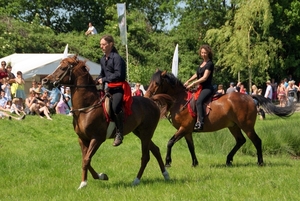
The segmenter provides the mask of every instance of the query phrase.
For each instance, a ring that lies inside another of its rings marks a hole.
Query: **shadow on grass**
[[[231,168],[248,167],[279,167],[292,167],[292,165],[288,163],[284,162],[266,162],[261,166],[255,163],[249,162],[245,163],[233,163],[233,164],[229,166],[225,164],[212,164],[208,167],[215,168]]]

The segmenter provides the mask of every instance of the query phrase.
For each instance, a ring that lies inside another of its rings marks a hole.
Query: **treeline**
[[[214,51],[214,60],[216,67],[214,82],[228,86],[229,82],[239,79],[247,86],[254,84],[262,86],[267,79],[275,78],[277,82],[291,73],[297,82],[300,78],[299,59],[298,49],[300,45],[298,27],[300,22],[299,18],[300,0],[278,0],[187,0],[183,1],[175,0],[166,1],[160,0],[145,0],[135,1],[126,1],[127,13],[128,41],[128,57],[129,77],[131,81],[147,84],[153,72],[158,68],[171,71],[172,59],[175,46],[179,43],[179,78],[184,81],[194,73],[200,61],[198,54],[198,49],[202,43],[209,43]],[[18,0],[0,1],[0,58],[13,53],[56,53],[63,52],[65,45],[69,43],[69,52],[79,54],[93,61],[97,62],[102,53],[99,47],[99,39],[101,35],[108,33],[114,36],[116,40],[116,46],[122,56],[126,58],[125,46],[121,45],[119,34],[116,5],[119,1],[107,0],[103,1],[95,0],[86,1],[76,0],[57,0],[53,1],[45,0],[36,1]],[[98,31],[98,35],[88,37],[83,34],[87,29],[88,22],[92,22]],[[167,26],[168,22],[172,26]]]

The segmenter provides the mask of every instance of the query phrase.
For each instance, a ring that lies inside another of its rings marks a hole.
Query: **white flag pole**
[[[174,55],[173,54],[172,68],[172,72],[176,78],[178,74],[178,43],[175,48]]]

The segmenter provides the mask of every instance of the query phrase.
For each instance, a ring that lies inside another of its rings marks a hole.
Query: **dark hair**
[[[100,40],[102,40],[102,39],[109,43],[113,43],[113,46],[111,52],[113,52],[118,53],[118,52],[114,45],[114,38],[110,35],[105,35],[103,36],[102,36]]]
[[[201,45],[199,49],[199,54],[201,57],[201,49],[205,49],[207,51],[209,59],[212,60],[213,55],[212,50],[210,46],[206,44],[202,45]]]
[[[17,71],[17,75],[22,75],[22,72],[21,71]]]

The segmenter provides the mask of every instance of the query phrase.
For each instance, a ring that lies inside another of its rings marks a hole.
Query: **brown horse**
[[[113,138],[115,133],[115,129],[110,133],[111,122],[107,120],[104,103],[105,97],[100,98],[95,82],[85,66],[85,62],[78,60],[76,56],[73,57],[63,59],[55,71],[42,80],[43,85],[49,89],[60,86],[61,85],[70,87],[72,100],[73,111],[73,123],[74,129],[78,137],[82,153],[82,179],[78,190],[87,185],[87,172],[89,171],[94,179],[107,180],[109,179],[105,173],[98,174],[91,165],[91,161],[93,156],[102,143],[108,138]],[[156,104],[150,99],[142,97],[133,97],[133,102],[131,106],[132,114],[125,118],[124,127],[124,135],[132,132],[138,137],[140,138],[142,151],[141,165],[136,178],[133,182],[133,186],[139,184],[143,173],[150,158],[149,149],[157,160],[161,171],[165,179],[169,179],[169,175],[165,168],[159,149],[152,140],[153,135],[161,116],[160,110]],[[167,99],[162,98],[162,103],[168,104]]]
[[[244,143],[246,140],[242,133],[243,130],[254,145],[257,151],[258,164],[263,166],[262,145],[261,140],[256,133],[254,127],[257,116],[257,110],[254,99],[265,109],[269,112],[281,117],[288,117],[295,111],[295,107],[288,107],[282,108],[277,107],[267,99],[261,96],[252,96],[235,92],[233,92],[222,96],[218,99],[211,102],[209,114],[204,118],[204,130],[201,132],[213,132],[227,127],[236,140],[236,144],[227,156],[226,164],[231,165],[235,154]],[[185,137],[192,159],[192,166],[198,166],[198,161],[195,154],[195,150],[192,135],[196,118],[192,116],[188,109],[187,104],[191,100],[187,98],[188,93],[181,81],[176,78],[173,74],[158,70],[152,77],[149,86],[145,95],[147,97],[151,97],[155,94],[169,94],[175,101],[174,105],[171,107],[169,119],[177,131],[170,139],[167,145],[166,166],[170,166],[172,161],[171,156],[171,149],[174,144],[183,137]]]

